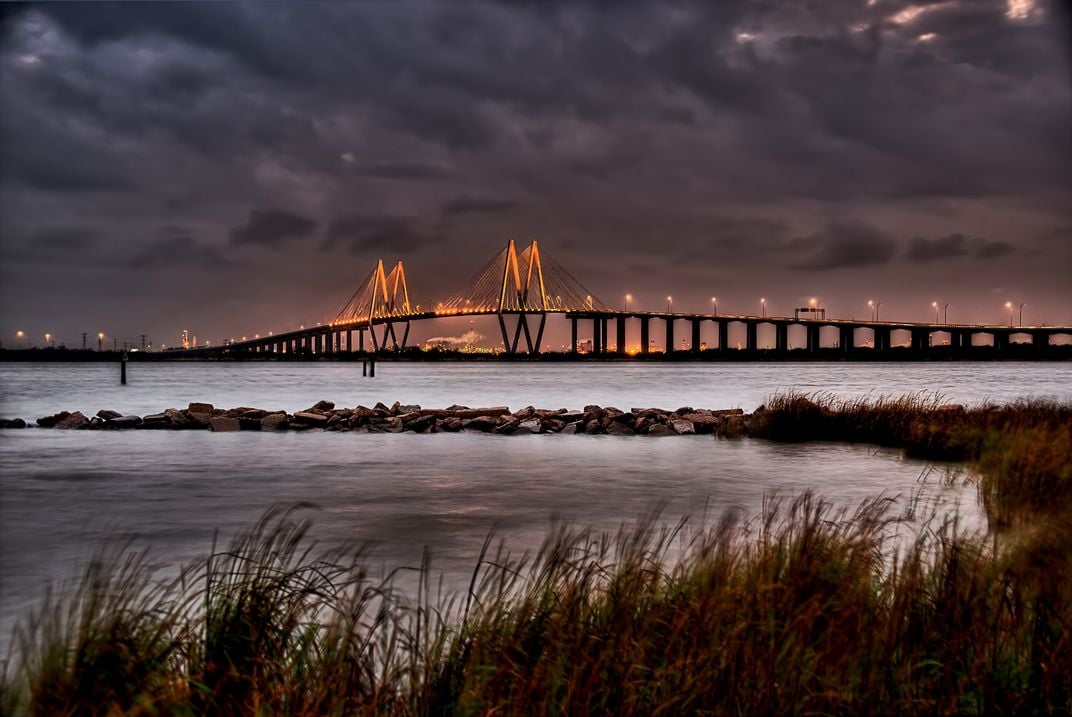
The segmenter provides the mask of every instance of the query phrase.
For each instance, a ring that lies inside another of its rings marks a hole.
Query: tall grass
[[[778,395],[751,416],[746,434],[781,441],[827,440],[861,442],[904,448],[907,456],[942,461],[969,461],[981,474],[981,496],[992,524],[996,527],[1036,522],[1040,516],[1072,516],[1072,405],[1044,400],[1023,400],[1000,406],[986,405],[969,408],[945,404],[937,394],[916,394],[895,398],[886,397],[840,400],[828,394],[805,395],[792,392]]]
[[[401,591],[397,573],[373,579],[363,546],[321,551],[310,539],[307,509],[278,510],[162,583],[145,555],[123,544],[100,552],[77,582],[48,596],[19,627],[0,687],[4,714],[282,715],[599,714],[1065,714],[1072,708],[1072,523],[1052,502],[1068,478],[1067,408],[1030,403],[991,411],[950,409],[906,401],[851,407],[856,426],[827,401],[771,403],[749,429],[783,439],[877,440],[944,454],[961,450],[984,474],[983,499],[1023,519],[1018,530],[973,535],[949,518],[908,530],[888,499],[870,500],[853,511],[835,508],[813,495],[769,499],[751,520],[731,511],[708,527],[665,523],[656,513],[613,535],[556,524],[536,554],[515,556],[489,536],[464,595],[447,595],[434,582],[427,552],[417,570],[417,590]]]

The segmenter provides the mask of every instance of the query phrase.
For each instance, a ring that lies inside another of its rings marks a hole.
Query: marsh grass
[[[705,526],[664,522],[657,512],[615,533],[599,533],[556,522],[536,554],[515,555],[489,535],[464,593],[452,596],[437,585],[427,550],[416,570],[417,590],[398,590],[400,572],[372,578],[364,545],[322,551],[310,539],[307,507],[270,510],[258,523],[162,583],[146,555],[123,543],[101,551],[74,584],[50,594],[19,627],[0,688],[6,714],[282,715],[599,714],[1063,714],[1072,708],[1072,524],[1045,499],[1065,490],[1053,482],[1067,479],[1067,408],[1030,403],[987,414],[907,401],[851,408],[857,428],[827,402],[787,400],[773,403],[753,429],[784,440],[867,440],[905,447],[917,439],[929,451],[960,451],[983,472],[983,499],[1012,514],[1037,518],[1015,531],[967,532],[953,518],[924,520],[906,535],[903,521],[926,511],[919,499],[898,515],[890,498],[870,500],[855,510],[836,509],[816,496],[770,497],[752,519],[731,511]]]
[[[940,395],[920,393],[899,397],[873,397],[842,401],[829,394],[806,395],[792,392],[777,395],[752,415],[745,434],[780,441],[809,441],[818,440],[872,443],[885,446],[903,448],[907,456],[935,461],[967,461],[981,474],[980,493],[992,525],[999,528],[1036,522],[1039,516],[1072,516],[1072,405],[1039,399],[1023,400],[1000,406],[984,405],[970,408],[945,404]],[[739,427],[726,436],[737,438]]]

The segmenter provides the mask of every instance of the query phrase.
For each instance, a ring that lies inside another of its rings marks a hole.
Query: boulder
[[[564,428],[565,424],[564,422],[556,418],[546,418],[542,421],[543,431],[546,432],[559,432]]]
[[[203,412],[188,412],[186,415],[191,423],[203,428],[209,426],[211,417],[213,417],[213,413]]]
[[[251,410],[255,410],[253,407],[243,406],[228,409],[221,414],[219,414],[214,411],[214,415],[222,415],[226,417],[231,417],[236,418]]]
[[[171,425],[172,428],[181,429],[199,426],[196,424],[191,426],[192,422],[180,411],[175,409],[169,408],[164,411],[164,415]]]
[[[401,418],[396,416],[388,419],[386,423],[386,432],[393,433],[401,433],[405,428]]]
[[[444,409],[449,412],[456,412],[460,411],[469,410],[469,407],[467,406],[457,404],[453,404]]]
[[[597,434],[603,432],[602,424],[598,418],[594,418],[584,423],[584,432],[588,434]]]
[[[238,418],[258,419],[262,418],[270,412],[262,409],[251,409],[242,413]]]
[[[557,418],[568,424],[571,423],[582,420],[584,416],[584,413],[579,411],[566,411],[557,415]]]
[[[531,418],[527,420],[521,421],[517,427],[516,433],[520,433],[537,434],[541,432],[541,424],[538,418]]]
[[[325,413],[335,408],[335,403],[330,401],[321,400],[303,412],[308,413]]]
[[[682,420],[687,420],[693,423],[696,433],[712,433],[716,426],[723,420],[707,411],[695,411],[697,412],[688,413],[681,416]]]
[[[385,414],[390,412],[390,408],[381,402],[377,402],[374,406],[372,410],[375,412],[382,412]]]
[[[72,414],[67,411],[62,411],[51,416],[38,418],[36,421],[37,425],[46,428],[54,428],[59,422],[68,418]]]
[[[691,421],[683,419],[671,419],[668,423],[675,433],[680,435],[691,434],[695,434],[696,432],[694,424]]]
[[[145,429],[162,429],[169,428],[171,424],[170,420],[162,413],[150,414],[142,418],[142,423],[138,425],[138,428]]]
[[[404,422],[405,429],[419,433],[427,433],[436,425],[436,416],[419,416],[415,419],[408,422]]]
[[[280,412],[266,415],[260,421],[260,427],[262,431],[279,431],[286,430],[289,425],[289,421],[285,413]]]
[[[190,402],[186,410],[190,413],[213,414],[215,409],[212,404],[199,402]]]
[[[122,414],[116,411],[112,410],[104,409],[100,409],[96,414],[96,416],[104,420],[112,420],[121,416]]]
[[[626,423],[612,420],[606,428],[606,433],[609,435],[634,435],[635,433],[633,429],[629,427]]]
[[[239,431],[241,427],[239,419],[235,417],[221,416],[214,416],[210,421],[210,430],[214,432],[230,432]]]
[[[494,429],[495,433],[503,435],[511,435],[516,432],[520,424],[518,420],[513,418],[509,418],[503,422]]]
[[[498,424],[497,417],[486,415],[476,417],[462,420],[462,428],[468,430],[474,430],[484,432],[492,431]]]
[[[478,408],[472,409],[468,408],[460,409],[453,411],[453,416],[463,419],[470,419],[482,417],[497,417],[511,414],[509,408],[504,406],[494,407]]]
[[[247,431],[261,431],[261,423],[260,419],[254,418],[243,417],[238,417],[240,430]]]
[[[578,430],[581,425],[580,421],[574,421],[574,422],[567,424],[561,429],[560,433],[569,435],[578,433]]]
[[[653,436],[667,436],[676,434],[671,428],[661,423],[654,423],[649,426],[646,432],[646,435]]]
[[[106,422],[106,428],[117,429],[126,429],[138,427],[142,422],[142,418],[136,415],[123,415]]]
[[[89,424],[89,420],[79,411],[75,411],[55,424],[53,428],[67,430],[88,428]]]
[[[536,410],[535,407],[530,405],[524,408],[513,414],[515,418],[521,421],[524,421],[530,418],[536,414]]]
[[[686,406],[687,407],[680,407],[673,412],[678,415],[682,415],[695,412],[694,408]]]
[[[323,426],[328,422],[328,417],[321,413],[304,411],[295,413],[293,417],[293,423],[301,425],[314,426]]]
[[[462,419],[455,417],[449,417],[447,418],[441,419],[436,423],[437,430],[445,432],[459,432],[462,428]]]
[[[421,411],[421,406],[418,404],[405,404],[399,406],[398,411],[401,414],[408,413],[412,413]]]
[[[21,429],[26,427],[26,422],[20,418],[16,418],[14,419],[0,419],[0,429]]]

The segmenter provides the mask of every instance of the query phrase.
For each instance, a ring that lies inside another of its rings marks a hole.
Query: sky
[[[17,330],[39,344],[45,332],[72,346],[83,333],[175,345],[183,328],[211,342],[333,319],[376,263],[404,260],[410,291],[429,298],[452,294],[511,238],[524,245],[533,240],[606,304],[660,309],[672,294],[675,310],[735,312],[786,315],[816,296],[830,316],[865,318],[868,300],[882,303],[880,319],[933,320],[936,300],[955,322],[1007,322],[1006,301],[1024,305],[1024,323],[1072,324],[1072,37],[1062,4],[1040,0],[723,0],[712,2],[595,3],[535,2],[25,4],[0,6],[0,342],[12,346]],[[415,338],[466,330],[454,321],[414,326]]]

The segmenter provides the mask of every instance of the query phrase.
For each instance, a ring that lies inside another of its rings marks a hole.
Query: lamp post
[[[1008,323],[1010,327],[1013,325],[1013,305],[1011,301],[1006,301],[1005,306],[1009,312],[1009,318]]]
[[[98,352],[101,352],[102,350],[104,334],[103,332],[99,332],[98,335]]]
[[[713,297],[711,298],[712,308],[712,312],[713,316],[718,314],[717,305],[717,297]]]
[[[625,310],[628,312],[630,308],[630,305],[632,298],[631,294],[626,294],[625,297]]]
[[[761,305],[761,317],[766,317],[766,301],[765,297],[760,299]]]
[[[945,303],[943,309],[943,324],[948,324],[948,309],[950,305],[949,303]]]
[[[871,310],[871,320],[874,321],[876,320],[876,315],[875,302],[872,300],[868,300],[867,304]]]
[[[47,331],[44,335],[46,346],[51,346],[52,344],[52,334],[48,332]]]
[[[672,298],[671,296],[667,296],[667,312],[668,314],[672,313]]]
[[[938,302],[934,301],[933,303],[932,301],[932,306],[935,310],[935,324],[939,323],[938,318],[939,320],[939,313]]]
[[[23,343],[23,340],[25,335],[24,331],[20,329],[16,333],[17,342],[17,346],[21,348]]]
[[[1023,321],[1022,316],[1023,312],[1023,308],[1026,303],[1027,302],[1021,302],[1019,305],[1019,321],[1018,326],[1023,326]]]

